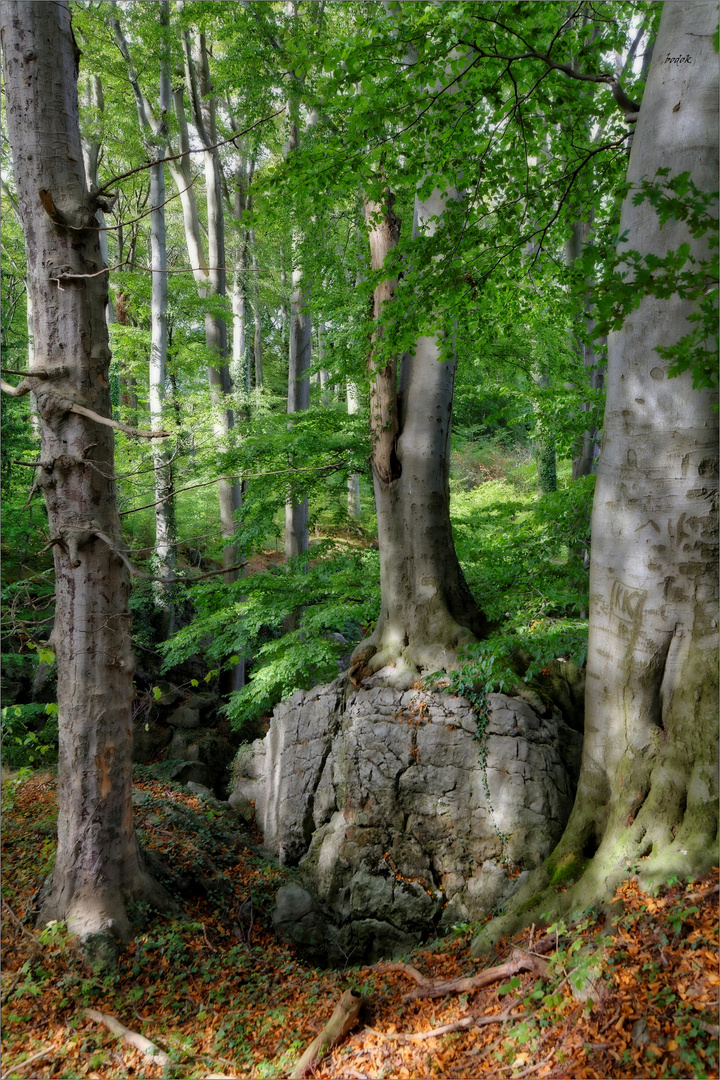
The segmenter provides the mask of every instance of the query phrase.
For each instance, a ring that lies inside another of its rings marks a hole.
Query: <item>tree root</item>
[[[412,978],[420,984],[418,989],[403,996],[405,1001],[440,997],[452,994],[468,993],[523,972],[530,971],[542,976],[546,973],[549,962],[543,959],[538,946],[542,946],[542,951],[548,952],[556,947],[556,939],[554,935],[549,935],[537,943],[533,952],[515,949],[508,962],[486,970],[475,976],[439,982],[428,979],[409,965],[398,962],[380,965],[373,970],[396,970]]]

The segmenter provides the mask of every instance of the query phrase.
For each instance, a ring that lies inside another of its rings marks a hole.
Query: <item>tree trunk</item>
[[[247,350],[246,335],[246,287],[248,244],[247,231],[238,224],[232,297],[233,327],[232,352],[232,382],[237,387],[246,381]],[[234,216],[237,222],[241,220],[245,207],[245,174],[244,163],[242,159],[236,173],[236,181],[234,197]]]
[[[347,505],[348,517],[355,520],[359,519],[361,513],[359,475],[356,471],[348,476],[347,484],[348,492],[348,501]],[[347,415],[356,415],[359,410],[359,405],[357,385],[349,380],[346,385]]]
[[[220,157],[217,149],[216,104],[210,80],[208,57],[204,33],[197,33],[192,51],[188,32],[183,32],[187,82],[196,129],[205,148],[204,159],[206,190],[208,247],[207,296],[226,297],[225,240]],[[206,345],[218,360],[207,369],[212,399],[217,411],[215,430],[219,447],[227,447],[234,424],[234,414],[231,403],[232,386],[229,374],[227,328],[224,316],[208,312],[205,317]],[[220,479],[218,485],[222,537],[225,541],[223,563],[227,568],[237,562],[235,536],[237,527],[235,516],[241,505],[241,487],[237,482]],[[230,582],[237,579],[237,570],[224,574],[224,580]]]
[[[58,847],[51,885],[38,920],[66,919],[73,934],[129,939],[128,902],[141,900],[164,905],[170,899],[144,869],[132,822],[132,680],[134,663],[130,645],[129,580],[124,565],[111,546],[122,543],[116,500],[111,429],[69,411],[72,400],[107,418],[111,415],[108,374],[110,357],[105,310],[108,298],[107,274],[78,279],[67,275],[93,275],[104,266],[97,228],[97,201],[87,194],[78,118],[77,69],[79,54],[72,32],[68,3],[4,2],[0,4],[8,130],[30,268],[37,362],[54,376],[35,383],[42,433],[41,485],[45,494],[56,569],[56,619],[53,639],[58,665],[59,744],[58,787],[59,806]],[[85,464],[90,453],[95,467]]]
[[[371,458],[377,514],[382,598],[380,615],[373,634],[358,646],[351,661],[351,676],[392,666],[387,678],[399,686],[410,686],[419,674],[456,667],[459,648],[485,633],[488,628],[467,587],[454,547],[449,516],[449,459],[451,414],[456,362],[452,359],[441,360],[441,338],[428,336],[419,338],[413,353],[403,357],[398,394],[396,364],[392,358],[382,364],[376,360],[384,307],[392,298],[396,282],[388,278],[377,286],[374,293],[375,347],[370,359],[371,387],[370,408],[373,449]],[[365,203],[368,226],[373,270],[380,270],[399,237],[399,223],[392,211],[393,196],[389,192],[383,205]],[[426,201],[416,198],[414,231],[432,232],[452,191],[447,196],[436,189]]]
[[[261,389],[263,384],[262,329],[259,286],[259,264],[256,240],[254,230],[249,230],[249,240],[252,253],[252,271],[251,290],[254,331],[252,349],[255,389]]]
[[[607,399],[593,515],[585,735],[581,773],[574,810],[559,846],[512,901],[515,912],[532,897],[528,920],[542,910],[576,911],[611,898],[618,882],[635,868],[642,885],[703,873],[717,862],[718,793],[717,774],[718,708],[717,415],[713,392],[693,390],[690,372],[668,381],[667,367],[654,347],[670,345],[686,333],[691,304],[675,294],[663,300],[647,296],[608,341]],[[690,168],[697,187],[708,192],[716,186],[718,166],[717,65],[712,43],[717,7],[709,0],[666,0],[630,157],[628,178],[633,184],[667,166],[673,176]],[[670,220],[661,231],[649,200],[634,206],[631,191],[623,205],[619,230],[629,249],[662,255],[688,242],[695,258],[703,253],[705,241],[692,238],[685,222]],[[581,879],[563,894],[539,890],[558,881],[558,874]],[[493,928],[493,938],[518,925],[521,917],[512,914]],[[667,55],[692,56],[684,66],[665,63]],[[473,949],[480,953],[490,942],[484,934]]]
[[[292,273],[292,285],[289,340],[289,360],[287,414],[291,415],[309,408],[309,369],[311,364],[312,330],[311,318],[305,307],[305,299],[302,284],[302,271],[296,268]],[[308,515],[308,499],[298,499],[292,491],[286,505],[285,546],[285,557],[289,559],[309,550]]]
[[[572,479],[576,480],[596,472],[600,449],[600,434],[596,426],[592,425],[584,433],[577,448],[578,452],[572,463]],[[583,344],[578,335],[575,343],[587,374],[591,389],[602,390],[604,382],[603,370],[597,368],[597,356],[592,341]],[[566,262],[571,267],[581,255],[591,227],[587,222],[578,221],[573,224],[571,236],[566,247]],[[589,301],[578,315],[578,322],[584,321],[586,330],[589,334],[594,327],[588,311]],[[581,411],[587,412],[588,406],[584,404]]]
[[[163,163],[156,163],[150,170],[152,292],[151,299],[151,345],[149,369],[149,408],[151,428],[163,429],[163,411],[166,395],[168,338],[168,294],[165,210],[165,172]],[[155,563],[158,576],[169,580],[156,583],[155,597],[160,613],[162,638],[167,639],[174,631],[174,615],[175,539],[174,486],[170,452],[159,439],[153,445],[155,500]],[[153,140],[147,139],[147,149],[158,157],[162,156],[167,143],[166,118],[172,105],[168,66],[166,58],[162,65],[160,77],[160,125]],[[169,2],[162,0],[159,25],[165,30],[165,47],[169,25]]]

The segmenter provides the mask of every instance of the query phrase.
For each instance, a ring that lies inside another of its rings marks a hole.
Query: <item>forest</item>
[[[2,67],[1,441],[2,1067],[4,1077],[541,1077],[718,1077],[718,15],[712,0],[0,0]]]

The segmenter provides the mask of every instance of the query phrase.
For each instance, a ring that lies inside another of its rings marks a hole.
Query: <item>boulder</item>
[[[241,820],[248,824],[253,820],[254,814],[254,808],[251,802],[238,790],[233,790],[228,800],[228,804],[236,813]]]
[[[328,928],[326,934],[331,960],[358,963],[404,952],[420,941],[457,923],[477,919],[510,897],[530,870],[548,855],[559,838],[572,807],[579,768],[582,736],[565,723],[559,710],[534,694],[523,698],[491,693],[486,716],[479,721],[469,701],[444,694],[385,686],[375,676],[371,684],[354,690],[343,677],[328,685],[297,693],[276,708],[266,738],[240,750],[234,766],[233,800],[252,802],[266,848],[283,863],[297,866]]]
[[[194,729],[200,727],[200,715],[199,710],[190,707],[186,704],[177,709],[167,717],[167,723],[175,728],[190,729]]]
[[[326,922],[318,910],[317,904],[309,892],[296,883],[291,883],[280,888],[276,895],[276,904],[271,914],[272,921],[280,937],[296,946],[303,956],[311,962],[323,962],[328,958]]]
[[[197,761],[186,761],[176,766],[172,771],[171,778],[176,781],[187,784],[189,782],[200,784],[209,789],[211,777],[210,771],[206,765]]]

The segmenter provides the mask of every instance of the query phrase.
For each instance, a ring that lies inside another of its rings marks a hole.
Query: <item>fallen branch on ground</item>
[[[171,1058],[155,1044],[140,1034],[129,1029],[114,1017],[87,1007],[84,1012],[88,1018],[105,1025],[112,1033],[120,1036],[129,1044],[133,1046],[161,1066],[165,1067],[171,1064]]]
[[[398,961],[396,962],[386,962],[375,966],[371,969],[376,972],[397,971],[407,975],[415,980],[420,986],[431,986],[435,985],[434,980],[423,975],[415,968],[408,964]]]
[[[9,1071],[15,1073],[19,1072],[25,1068],[26,1066],[56,1052],[56,1046],[50,1046],[31,1055],[20,1063],[8,1067]],[[6,1061],[3,1063],[7,1065]]]
[[[468,993],[523,972],[534,972],[541,976],[545,976],[549,963],[540,956],[515,949],[511,959],[504,964],[486,970],[475,976],[467,977],[421,986],[403,997],[405,1001],[429,998],[435,998],[451,994]]]
[[[320,1060],[326,1052],[344,1037],[356,1021],[363,1002],[362,996],[349,988],[343,994],[328,1023],[316,1038],[310,1043],[290,1075],[290,1080],[300,1080],[310,1065]]]
[[[24,926],[7,901],[3,897],[2,905],[10,917],[13,922],[19,929],[32,943],[34,948],[42,952],[43,948],[41,943],[35,935]]]
[[[396,1040],[422,1041],[469,1028],[496,1023],[501,1023],[511,1020],[520,1020],[527,1017],[528,1013],[521,1013],[513,1015],[507,1010],[501,1013],[480,1016],[468,1015],[457,1021],[432,1029],[428,1032],[412,1033],[385,1033],[372,1028],[363,1029],[385,1039]]]
[[[706,898],[720,891],[720,886],[716,884],[708,888],[685,895],[683,899],[688,901],[695,902]]]

